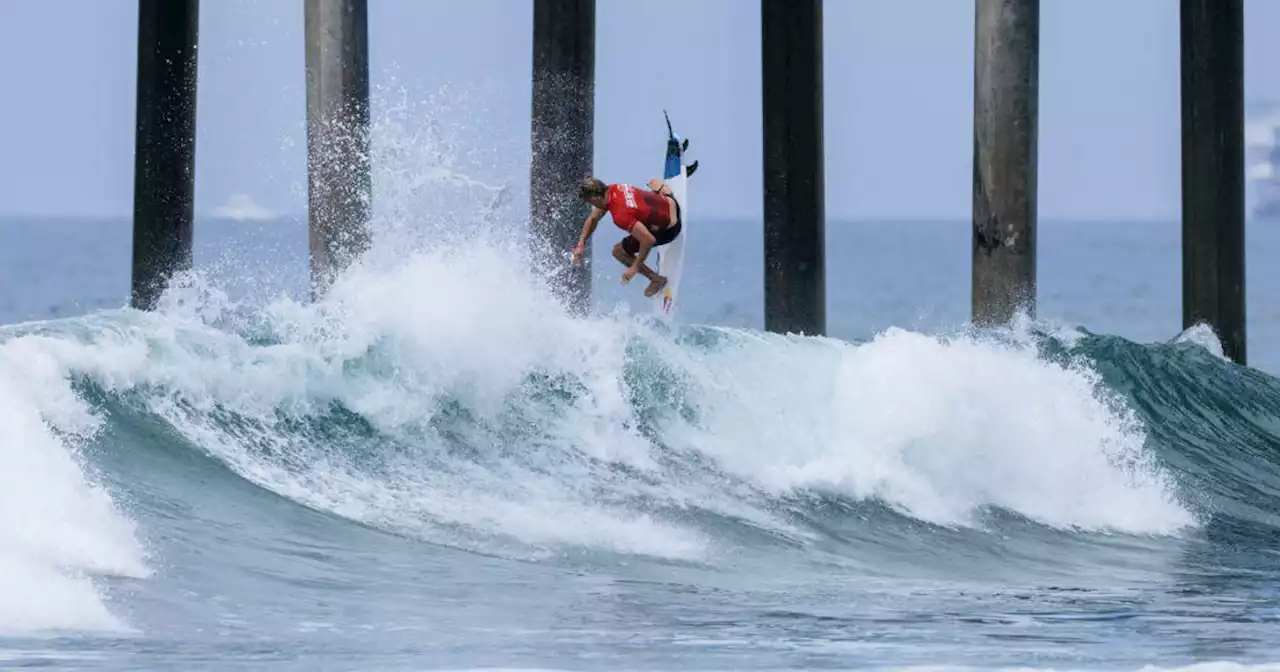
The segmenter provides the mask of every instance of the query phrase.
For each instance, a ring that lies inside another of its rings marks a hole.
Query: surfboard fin
[[[681,151],[683,152],[688,150],[689,143],[689,139],[685,138],[687,139],[684,139],[682,144]]]
[[[686,168],[686,178],[693,175],[696,170],[697,170],[699,163],[696,159],[693,163],[689,164]]]

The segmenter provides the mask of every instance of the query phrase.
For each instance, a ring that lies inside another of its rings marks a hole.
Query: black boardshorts
[[[676,199],[672,198],[672,202],[675,203],[675,207],[676,223],[654,234],[656,241],[654,247],[659,247],[668,244],[676,239],[680,233],[682,226],[682,220],[679,203]],[[621,248],[629,254],[633,256],[637,255],[639,251],[639,241],[629,234],[620,241]]]

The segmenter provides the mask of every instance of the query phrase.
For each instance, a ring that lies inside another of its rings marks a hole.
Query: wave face
[[[1280,380],[1225,362],[1197,332],[1165,345],[1026,324],[1001,332],[918,333],[894,328],[866,342],[780,336],[747,329],[657,324],[622,312],[581,318],[565,313],[526,260],[524,241],[485,233],[510,213],[503,192],[426,161],[431,170],[404,172],[406,148],[431,144],[383,129],[384,185],[375,248],[315,304],[270,296],[233,300],[202,272],[183,278],[154,314],[122,310],[4,328],[0,342],[0,621],[10,659],[138,654],[160,667],[217,657],[229,663],[274,659],[310,664],[343,655],[387,665],[556,665],[583,654],[609,664],[698,667],[841,662],[869,665],[980,661],[1147,661],[1244,657],[1274,648],[1275,599],[1264,587],[1278,576],[1270,542],[1280,536]],[[1198,617],[1236,623],[1243,631],[1188,655]],[[32,638],[53,635],[61,654],[33,654]]]

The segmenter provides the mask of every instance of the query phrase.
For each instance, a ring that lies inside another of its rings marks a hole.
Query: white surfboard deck
[[[688,194],[690,167],[685,160],[684,154],[687,142],[672,132],[669,117],[667,121],[669,136],[664,163],[663,181],[672,191],[674,198],[680,206],[681,231],[677,239],[666,245],[654,249],[658,255],[657,273],[668,278],[666,287],[651,299],[654,312],[660,318],[673,319],[678,309],[681,296],[681,283],[687,239],[690,234],[690,212]]]

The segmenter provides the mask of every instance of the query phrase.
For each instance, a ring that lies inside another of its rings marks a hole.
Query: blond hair
[[[592,176],[585,176],[579,184],[579,197],[584,200],[592,198],[603,197],[607,191],[607,185],[602,181]]]

